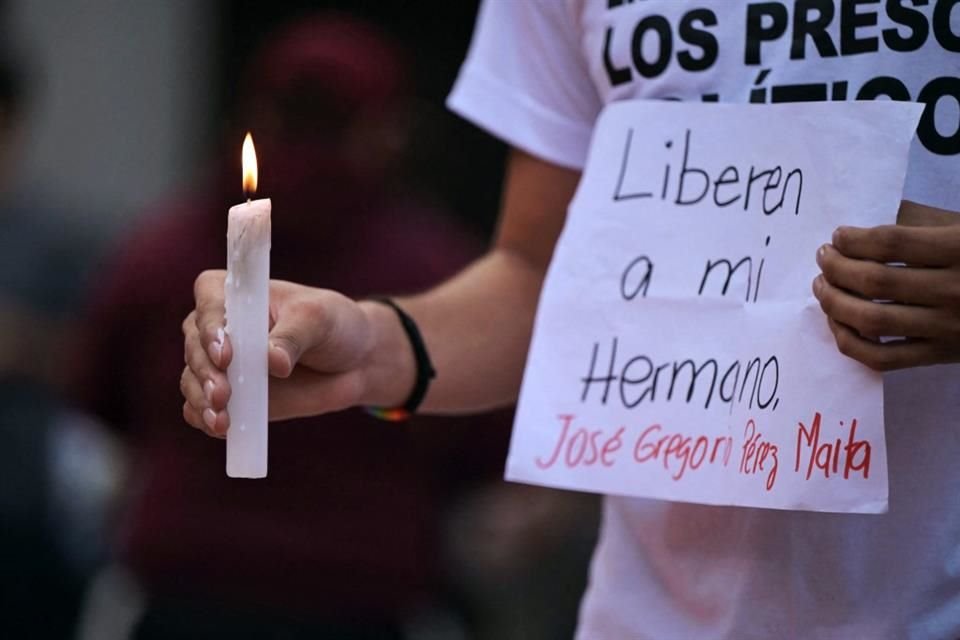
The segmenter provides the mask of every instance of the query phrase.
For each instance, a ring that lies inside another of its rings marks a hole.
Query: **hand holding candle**
[[[269,283],[270,226],[271,204],[270,199],[250,200],[257,188],[257,165],[252,139],[249,132],[244,141],[242,152],[243,170],[243,189],[249,200],[230,209],[228,218],[227,245],[228,267],[224,287],[226,315],[226,332],[230,337],[234,355],[226,373],[232,392],[227,408],[231,419],[231,427],[227,434],[227,475],[231,477],[261,478],[267,475]]]

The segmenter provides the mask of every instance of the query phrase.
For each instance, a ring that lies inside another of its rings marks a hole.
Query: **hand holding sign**
[[[894,222],[906,169],[907,150],[921,109],[915,104],[887,103],[799,104],[767,106],[636,102],[610,104],[596,124],[590,155],[542,292],[508,463],[508,479],[597,492],[706,503],[833,511],[876,512],[886,510],[887,490],[881,376],[839,353],[809,286],[818,270],[812,256],[839,224],[865,227]],[[851,261],[833,271],[848,275]]]
[[[870,228],[841,227],[834,234],[832,245],[825,245],[818,250],[817,259],[823,274],[814,280],[813,289],[826,315],[840,351],[876,370],[887,370],[960,361],[960,215],[906,202],[901,206],[900,226],[889,225]],[[878,341],[877,336],[897,336],[901,339]]]

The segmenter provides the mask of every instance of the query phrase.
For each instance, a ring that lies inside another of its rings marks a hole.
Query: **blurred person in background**
[[[76,326],[76,310],[98,242],[88,217],[69,207],[53,203],[40,185],[23,184],[16,169],[28,135],[28,90],[37,86],[18,55],[5,48],[0,51],[0,443],[0,638],[65,638],[73,626],[85,577],[96,561],[96,550],[86,532],[77,531],[70,542],[60,534],[68,527],[59,497],[61,469],[57,464],[59,445],[70,423],[61,398],[63,364]]]
[[[192,285],[197,272],[224,264],[227,209],[241,200],[239,154],[242,127],[229,133],[223,165],[209,181],[187,197],[157,206],[123,243],[92,297],[75,374],[79,405],[122,434],[130,450],[129,493],[116,538],[116,561],[133,575],[126,589],[143,590],[144,600],[119,603],[130,595],[96,593],[80,634],[102,640],[108,636],[103,620],[113,618],[113,633],[127,633],[115,621],[128,619],[137,639],[218,638],[402,638],[430,610],[449,610],[441,578],[440,518],[456,497],[499,476],[505,458],[508,415],[463,419],[419,419],[402,427],[385,424],[356,410],[318,419],[297,420],[272,428],[269,478],[253,481],[226,478],[224,444],[182,428],[181,399],[174,386],[157,382],[176,380],[183,366],[181,336],[169,327],[170,319],[185,316],[193,306]],[[344,16],[320,15],[301,20],[274,35],[255,58],[241,88],[238,122],[253,129],[260,169],[259,194],[273,200],[271,275],[364,296],[386,291],[415,291],[465,265],[483,248],[448,217],[428,207],[395,180],[406,141],[406,107],[410,88],[403,50],[372,27]],[[118,341],[131,350],[123,359],[114,354]],[[583,576],[571,586],[574,602],[582,589]],[[550,518],[537,517],[536,527],[550,527]],[[450,627],[439,637],[457,637]]]

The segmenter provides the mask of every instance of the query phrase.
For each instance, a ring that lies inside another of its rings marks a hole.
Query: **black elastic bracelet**
[[[432,365],[422,336],[414,320],[390,298],[370,298],[371,301],[381,303],[393,309],[396,313],[413,350],[416,368],[416,375],[414,387],[405,403],[399,408],[365,407],[366,411],[376,417],[391,421],[399,421],[406,420],[414,414],[426,395],[431,380],[436,376],[436,372]]]

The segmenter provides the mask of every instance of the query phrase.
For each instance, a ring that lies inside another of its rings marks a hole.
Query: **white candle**
[[[225,285],[226,330],[234,353],[227,374],[232,392],[228,405],[230,420],[226,446],[227,451],[226,472],[229,477],[264,478],[267,474],[268,413],[269,260],[271,203],[269,199],[260,199],[231,207],[228,216],[227,247],[228,264]],[[256,191],[256,161],[251,137],[248,133],[243,146],[244,191],[250,195]]]

